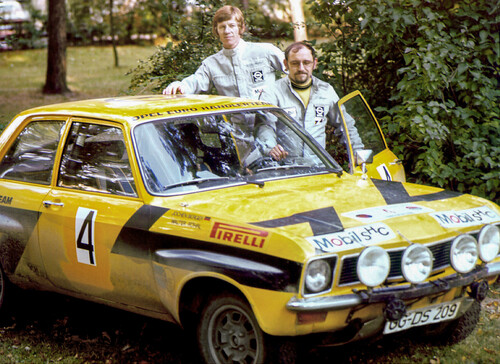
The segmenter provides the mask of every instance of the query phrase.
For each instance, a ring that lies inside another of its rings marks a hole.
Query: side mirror
[[[368,164],[373,163],[373,151],[370,149],[359,149],[361,150],[356,150],[355,157],[355,162],[356,166],[359,166],[363,164]]]
[[[366,174],[367,170],[366,168],[366,164],[373,163],[373,151],[369,149],[365,150],[357,150],[355,154],[355,162],[356,166],[361,166],[361,167],[363,174]]]

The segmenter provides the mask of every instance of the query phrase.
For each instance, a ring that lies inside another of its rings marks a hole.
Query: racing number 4
[[[96,266],[95,253],[94,235],[95,225],[95,219],[97,214],[97,210],[95,210],[79,207],[75,219],[75,235],[77,258],[77,262]]]

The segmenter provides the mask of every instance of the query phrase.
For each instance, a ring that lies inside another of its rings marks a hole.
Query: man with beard
[[[284,109],[296,120],[324,147],[326,143],[326,134],[325,130],[327,123],[341,130],[341,126],[337,118],[337,111],[335,105],[339,98],[337,94],[331,85],[311,75],[317,64],[316,52],[310,44],[305,42],[295,42],[285,49],[285,67],[288,72],[287,76],[276,81],[273,86],[263,91],[261,99]],[[276,126],[271,122],[261,122],[256,127],[256,134],[263,152],[278,161],[287,157],[289,153],[276,139]],[[362,149],[363,145],[351,117],[347,116],[347,121],[350,139],[354,149]]]

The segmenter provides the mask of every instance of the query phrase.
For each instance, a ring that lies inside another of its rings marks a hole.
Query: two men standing
[[[223,49],[217,53],[206,58],[196,72],[181,81],[174,81],[163,90],[163,94],[182,94],[206,92],[214,85],[219,95],[236,96],[263,100],[280,107],[284,109],[296,120],[324,147],[326,136],[326,124],[341,128],[336,122],[335,103],[340,99],[331,85],[311,75],[317,64],[316,52],[310,44],[303,42],[296,42],[289,46],[284,53],[272,44],[247,42],[240,38],[246,28],[242,12],[234,6],[224,6],[215,13],[213,21],[213,31],[223,45]],[[269,134],[262,137],[268,147],[264,152],[277,161],[286,157],[287,153]],[[361,147],[361,141],[354,126],[354,121],[350,119],[348,127],[354,148]],[[278,71],[288,72],[287,76],[276,81],[276,75]]]

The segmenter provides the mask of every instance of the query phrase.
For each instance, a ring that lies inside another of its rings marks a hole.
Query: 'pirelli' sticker
[[[402,216],[424,213],[434,212],[435,210],[426,207],[411,203],[402,203],[400,204],[396,204],[381,206],[348,212],[346,213],[342,213],[342,216],[349,217],[355,219],[359,221],[370,223]]]
[[[327,252],[336,252],[378,244],[392,239],[396,237],[396,235],[385,223],[376,223],[374,224],[366,225],[348,229],[338,233],[332,233],[306,238],[315,248]]]
[[[267,231],[251,228],[228,224],[220,222],[215,222],[211,232],[210,237],[222,241],[235,244],[248,246],[256,248],[263,248],[269,234]]]
[[[488,207],[482,205],[482,207],[457,211],[450,211],[431,213],[430,215],[442,226],[446,228],[451,228],[472,226],[498,222],[500,221],[500,215]]]

